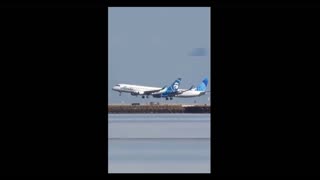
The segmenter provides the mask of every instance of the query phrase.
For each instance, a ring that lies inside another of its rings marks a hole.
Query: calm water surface
[[[108,130],[108,172],[111,173],[210,173],[210,114],[109,114]]]

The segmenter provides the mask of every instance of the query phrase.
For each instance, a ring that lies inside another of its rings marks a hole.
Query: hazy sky
[[[110,89],[115,85],[121,83],[133,84],[158,87],[162,87],[166,85],[171,85],[176,78],[183,78],[179,88],[189,88],[193,85],[197,86],[206,77],[210,78],[207,90],[211,91],[210,66],[210,8],[202,7],[117,7],[108,8],[108,96],[109,104],[117,103],[130,103],[137,102],[141,103],[145,102],[192,103],[196,102],[209,104],[208,98],[211,94],[193,98],[175,98],[169,102],[164,99],[150,97],[143,100],[141,96],[135,97],[128,93],[123,93],[119,97],[119,93]],[[197,51],[197,48],[205,48],[205,52],[201,49]]]

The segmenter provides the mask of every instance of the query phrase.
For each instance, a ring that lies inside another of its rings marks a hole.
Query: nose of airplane
[[[113,85],[112,90],[116,91],[120,89],[119,88],[118,86],[114,86]]]

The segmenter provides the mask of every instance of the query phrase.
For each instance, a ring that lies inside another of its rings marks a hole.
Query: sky
[[[198,86],[206,76],[209,78],[209,83],[206,91],[211,91],[210,66],[210,7],[108,7],[108,103],[112,104],[151,103],[149,102],[194,104],[195,103],[210,104],[211,93],[205,95],[200,97],[186,98],[176,98],[166,101],[165,98],[156,98],[150,97],[143,100],[141,96],[135,97],[128,93],[123,93],[119,97],[119,92],[113,91],[112,87],[117,84],[123,83],[157,87],[169,86],[178,78],[183,78],[179,88],[188,89],[193,85]]]

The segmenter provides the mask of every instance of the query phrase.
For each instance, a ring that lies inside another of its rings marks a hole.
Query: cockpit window
[[[117,85],[115,86],[117,86],[121,87],[120,86],[119,84]]]

